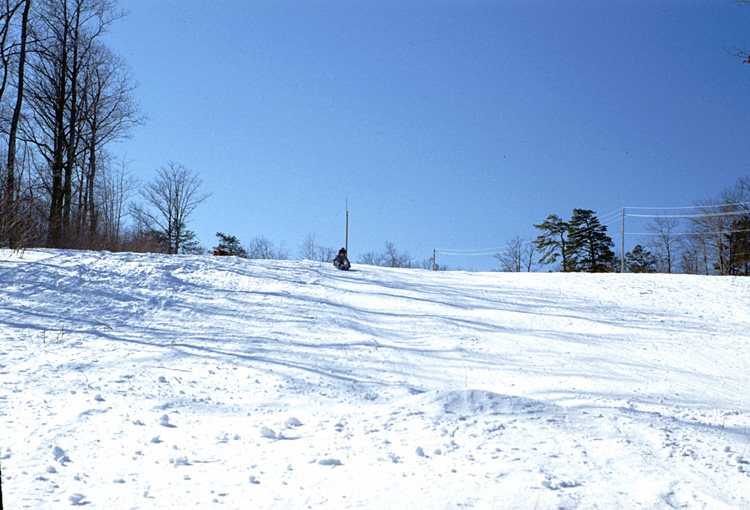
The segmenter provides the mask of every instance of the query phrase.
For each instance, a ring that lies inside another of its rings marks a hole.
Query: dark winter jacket
[[[333,265],[336,267],[340,269],[348,269],[352,266],[351,265],[346,255],[339,254],[333,261]]]

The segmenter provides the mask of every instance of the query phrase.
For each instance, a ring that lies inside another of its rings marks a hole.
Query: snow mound
[[[413,398],[412,405],[424,410],[430,409],[440,412],[465,416],[486,415],[523,415],[549,413],[556,408],[556,406],[528,398],[501,394],[489,391],[473,389],[465,390],[434,390]]]

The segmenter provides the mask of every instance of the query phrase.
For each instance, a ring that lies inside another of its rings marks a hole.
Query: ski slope
[[[311,261],[251,261],[228,257],[170,256],[33,249],[21,255],[0,251],[0,457],[4,506],[8,509],[89,508],[112,509],[256,508],[479,509],[735,509],[750,508],[750,279],[683,275],[535,274],[436,272],[357,266],[348,273]]]

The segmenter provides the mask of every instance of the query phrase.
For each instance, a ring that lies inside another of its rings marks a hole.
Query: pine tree
[[[556,215],[551,213],[545,221],[538,225],[534,225],[534,227],[543,231],[537,238],[535,242],[538,251],[542,253],[542,257],[539,261],[540,264],[552,264],[556,263],[559,256],[562,260],[562,271],[569,271],[570,269],[567,256],[568,252],[567,245],[567,240],[569,224]]]
[[[221,247],[228,251],[232,255],[243,258],[247,258],[249,253],[241,246],[240,242],[236,236],[224,234],[218,231],[216,234],[219,242],[218,246],[213,249],[216,250]]]
[[[574,209],[572,218],[568,224],[568,243],[564,246],[567,251],[566,257],[569,261],[568,270],[586,272],[607,272],[611,270],[614,260],[614,254],[611,248],[613,244],[611,239],[606,233],[606,226],[601,225],[593,210]]]
[[[631,273],[656,273],[657,257],[647,250],[640,244],[635,246],[631,252],[627,252],[625,256],[625,263],[627,271]]]

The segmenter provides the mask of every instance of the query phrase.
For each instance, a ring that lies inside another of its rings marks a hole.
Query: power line
[[[441,251],[437,250],[436,253],[440,255],[451,256],[471,257],[490,256],[494,256],[501,252],[495,251],[496,252],[478,253],[456,253]]]
[[[618,209],[620,210],[613,211],[613,212],[603,216],[600,221],[604,222],[620,218],[622,213],[622,209]]]
[[[740,210],[738,211],[734,211],[714,213],[707,213],[707,212],[696,214],[665,215],[656,215],[634,214],[625,214],[625,216],[630,217],[657,218],[687,218],[710,217],[730,216],[748,214],[749,211],[745,210]]]
[[[622,208],[618,208],[603,216],[603,218],[606,218],[613,215],[620,215],[623,208],[621,207]]]
[[[670,232],[670,235],[676,235],[674,236],[683,235],[708,236],[715,234],[720,234],[741,233],[750,232],[750,229],[740,230],[725,230],[721,229],[723,230],[712,232]],[[661,232],[642,233],[626,232],[625,235],[631,235],[654,236],[660,236]]]
[[[737,203],[733,203],[713,205],[684,206],[676,207],[636,207],[626,206],[621,208],[617,210],[618,212],[622,209],[649,210],[670,210],[693,209],[698,209],[710,207],[720,207],[737,206],[741,205],[750,206],[750,202],[739,202]]]
[[[507,248],[486,248],[484,249],[470,249],[466,250],[458,249],[435,249],[439,253],[443,253],[448,252],[460,254],[469,254],[473,252],[489,252],[503,250]]]
[[[508,253],[517,248],[507,246],[503,247],[481,249],[463,250],[439,249],[435,249],[436,254],[451,256],[466,256],[470,257],[479,256],[492,256],[501,255],[505,253]],[[527,250],[529,246],[535,243],[532,241],[524,241],[519,248],[522,250]]]

